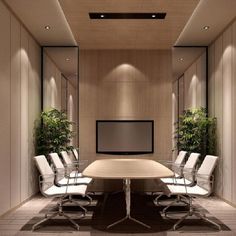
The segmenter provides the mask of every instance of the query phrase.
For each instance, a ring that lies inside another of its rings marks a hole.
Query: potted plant
[[[42,112],[36,126],[35,130],[35,134],[36,154],[39,155],[43,155],[47,156],[49,153],[54,152],[58,153],[64,150],[69,150],[73,148],[69,145],[69,144],[73,135],[73,131],[72,133],[71,128],[72,122],[69,121],[65,112],[57,110],[58,109],[50,109],[52,110],[44,111]]]
[[[212,118],[207,116],[206,108],[200,107],[202,108],[197,108],[185,110],[183,114],[179,119],[179,123],[176,128],[177,140],[177,144],[178,150],[184,150],[190,152],[188,153],[195,152],[200,153],[203,159],[207,154],[215,155],[216,149],[216,118]]]

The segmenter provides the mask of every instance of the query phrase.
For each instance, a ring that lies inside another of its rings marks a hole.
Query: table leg
[[[129,219],[135,222],[144,226],[144,227],[151,228],[150,226],[132,217],[131,216],[130,212],[131,206],[131,193],[130,186],[131,180],[129,179],[125,179],[124,184],[125,195],[126,207],[126,216],[119,220],[107,226],[107,228],[110,228],[126,220],[127,219]]]

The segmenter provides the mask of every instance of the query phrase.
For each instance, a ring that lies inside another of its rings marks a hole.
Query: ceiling
[[[175,44],[175,45],[207,46],[216,39],[216,38],[227,26],[236,16],[236,0],[201,0],[198,6],[195,10]],[[203,26],[210,26],[209,30],[203,30]]]
[[[3,0],[15,14],[23,23],[41,45],[75,45],[78,43],[81,48],[106,49],[110,48],[133,49],[161,49],[171,47],[174,45],[209,45],[236,16],[236,0],[133,0],[50,0]],[[142,12],[167,11],[166,20],[162,21],[154,20],[90,20],[87,13],[91,11],[114,12]],[[201,28],[206,25],[210,26],[209,30],[205,31]],[[51,30],[45,30],[45,25],[51,25]]]
[[[76,40],[81,48],[86,49],[168,49],[172,47],[193,12],[199,1],[197,0],[180,0],[176,1],[170,0],[131,0],[133,1],[122,0],[59,0],[59,2]],[[89,12],[143,12],[166,12],[167,14],[165,20],[146,20],[130,20],[125,19],[117,20],[112,19],[98,20],[91,20],[89,17]]]
[[[41,45],[75,45],[77,44],[72,33],[68,24],[58,1],[59,0],[5,0],[5,2],[22,22],[35,38]],[[45,30],[45,26],[50,25],[50,30]]]

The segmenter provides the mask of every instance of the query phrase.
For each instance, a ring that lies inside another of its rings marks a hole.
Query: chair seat
[[[92,178],[86,177],[81,177],[77,178],[70,178],[68,182],[68,178],[64,178],[58,181],[59,186],[60,185],[73,184],[86,184],[88,185],[92,180]]]
[[[75,178],[82,177],[82,173],[78,173],[77,171],[72,171],[69,175],[70,178]]]
[[[179,194],[186,194],[195,195],[200,196],[198,195],[205,196],[210,193],[206,190],[197,185],[196,185],[192,187],[187,186],[173,185],[167,185],[168,190],[169,190],[172,195]]]
[[[191,185],[192,183],[193,182],[183,178],[161,178],[161,181],[166,184],[172,184],[187,185]]]
[[[87,188],[87,185],[82,185],[68,186],[64,186],[58,187],[54,185],[43,192],[47,195],[49,196],[64,195],[62,194],[69,195],[80,195],[85,196]]]

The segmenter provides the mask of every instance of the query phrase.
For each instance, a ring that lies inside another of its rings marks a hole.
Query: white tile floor
[[[38,215],[43,216],[43,213],[38,213],[51,202],[51,199],[47,199],[41,196],[37,196],[32,199],[24,204],[20,207],[13,211],[6,214],[0,218],[0,236],[21,235],[41,235],[45,236],[50,235],[59,236],[73,235],[84,236],[103,236],[101,235],[110,236],[125,236],[123,235],[132,236],[138,235],[141,236],[173,236],[182,234],[188,236],[186,235],[203,236],[213,236],[217,235],[230,236],[236,235],[236,209],[223,201],[217,198],[213,197],[206,199],[198,199],[194,201],[209,211],[213,215],[220,220],[231,229],[231,231],[211,232],[203,232],[199,231],[193,232],[188,232],[178,231],[174,232],[172,231],[156,233],[125,234],[115,233],[101,232],[97,230],[93,231],[80,231],[60,232],[60,226],[55,227],[55,231],[51,232],[43,232],[35,231],[37,232],[27,231],[20,231],[23,225],[24,225],[31,219]]]

